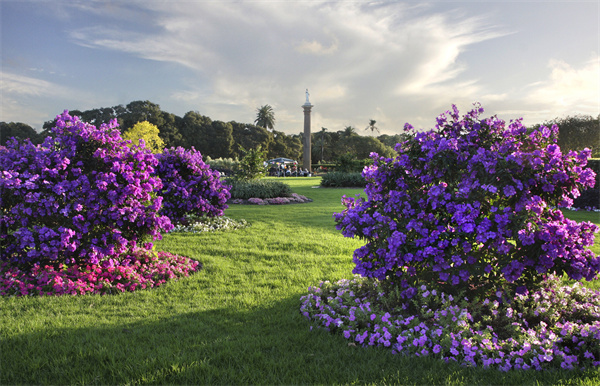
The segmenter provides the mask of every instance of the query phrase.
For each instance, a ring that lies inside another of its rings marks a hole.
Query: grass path
[[[204,269],[191,277],[153,289],[111,296],[73,296],[34,298],[0,298],[0,384],[357,384],[600,384],[600,370],[543,373],[527,372],[501,373],[495,370],[469,369],[431,359],[394,356],[384,350],[351,346],[340,336],[333,336],[322,330],[312,330],[298,311],[300,296],[306,293],[307,287],[326,279],[331,281],[351,277],[352,251],[360,245],[359,241],[344,238],[334,227],[332,213],[341,209],[340,196],[360,193],[359,189],[313,189],[320,182],[318,178],[289,178],[285,180],[296,192],[313,199],[313,203],[278,206],[250,206],[234,205],[225,212],[228,217],[248,220],[252,226],[234,232],[168,235],[156,248],[192,257],[202,262]],[[596,216],[579,212],[578,216]]]

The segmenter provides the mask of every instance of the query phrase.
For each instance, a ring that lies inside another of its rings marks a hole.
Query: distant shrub
[[[335,171],[348,173],[353,172],[361,173],[365,166],[369,166],[373,164],[373,159],[357,159],[354,155],[350,153],[345,154],[340,156],[336,161],[335,167]]]
[[[320,185],[323,187],[366,187],[366,181],[360,172],[331,172],[323,175]]]
[[[227,184],[231,185],[230,193],[232,199],[241,199],[260,198],[262,199],[280,197],[292,197],[292,190],[288,185],[278,181],[268,180],[260,180],[244,181],[232,179],[227,179]]]
[[[212,232],[221,231],[228,231],[242,229],[250,225],[245,219],[237,220],[225,216],[217,217],[212,217],[191,215],[187,218],[188,222],[186,224],[176,225],[171,232],[192,233]]]
[[[214,159],[207,156],[204,162],[210,165],[211,169],[216,170],[228,176],[233,175],[238,171],[240,166],[240,162],[237,157],[235,158],[218,158]]]

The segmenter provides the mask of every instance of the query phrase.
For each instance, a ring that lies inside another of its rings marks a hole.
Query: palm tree
[[[344,137],[351,137],[355,135],[356,135],[356,131],[354,127],[350,126],[346,126],[348,127],[345,127],[343,133]]]
[[[321,163],[323,163],[324,153],[325,135],[325,131],[327,131],[327,128],[323,127],[322,126],[321,135]]]
[[[375,131],[377,131],[379,134],[379,129],[375,126],[376,122],[377,121],[372,119],[369,121],[369,125],[364,129],[366,130],[371,129],[372,133]]]
[[[265,128],[269,130],[274,128],[275,120],[274,112],[272,107],[268,104],[257,108],[257,117],[254,123],[258,126]]]

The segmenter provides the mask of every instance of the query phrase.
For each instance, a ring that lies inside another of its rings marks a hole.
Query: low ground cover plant
[[[296,193],[292,193],[290,197],[284,197],[266,198],[264,199],[256,197],[252,197],[248,199],[235,199],[231,200],[232,205],[233,204],[262,205],[280,205],[296,203],[303,203],[312,202],[312,200],[302,195]]]
[[[562,287],[551,277],[566,277],[573,280],[595,280],[600,270],[600,257],[590,250],[599,227],[590,222],[577,222],[566,219],[557,207],[570,207],[581,190],[594,185],[595,175],[586,165],[591,150],[562,154],[556,143],[558,127],[526,129],[519,120],[507,124],[496,117],[481,119],[482,107],[478,106],[461,118],[456,107],[438,117],[435,130],[417,133],[395,147],[399,155],[392,159],[373,154],[374,164],[362,172],[367,183],[364,196],[342,198],[345,209],[333,215],[344,236],[361,238],[366,244],[354,251],[355,273],[369,280],[337,283],[321,297],[321,289],[312,290],[302,305],[304,316],[323,323],[327,328],[344,326],[343,335],[363,345],[384,345],[397,352],[426,356],[431,355],[473,366],[497,367],[503,370],[554,367],[570,368],[599,366],[600,294],[575,287]],[[551,292],[561,307],[538,308],[539,299],[546,299]],[[569,306],[567,313],[558,308]]]
[[[600,292],[587,289],[579,283],[565,285],[555,277],[549,277],[538,291],[516,296],[510,300],[496,295],[483,299],[459,293],[453,296],[424,285],[417,288],[414,296],[410,299],[400,296],[394,289],[375,279],[358,277],[351,280],[344,279],[335,283],[323,282],[309,289],[309,294],[301,298],[301,312],[307,318],[314,321],[317,326],[342,335],[356,345],[388,348],[395,354],[431,357],[469,367],[497,368],[502,371],[515,370],[545,370],[555,368],[570,369],[600,366]]]
[[[177,225],[170,231],[173,232],[198,233],[204,232],[227,231],[242,229],[250,225],[245,219],[237,220],[224,216],[217,217],[199,216],[190,215],[186,219],[186,223]]]
[[[32,269],[26,270],[6,262],[0,262],[0,296],[50,296],[96,294],[106,295],[132,291],[160,286],[169,280],[174,280],[188,276],[201,269],[201,265],[195,260],[165,252],[155,252],[140,248],[133,251],[120,258],[117,264],[111,266],[104,264],[84,264],[34,265]]]

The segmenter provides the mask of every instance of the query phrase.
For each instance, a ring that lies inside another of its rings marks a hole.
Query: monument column
[[[304,133],[303,156],[303,167],[310,172],[312,172],[311,157],[311,110],[313,106],[309,101],[309,96],[308,89],[306,89],[306,100],[304,105],[302,105],[304,112]]]

